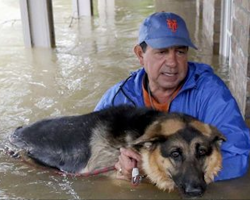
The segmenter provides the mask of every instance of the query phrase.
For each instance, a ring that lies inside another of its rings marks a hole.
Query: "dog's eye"
[[[206,149],[202,148],[201,147],[198,151],[198,155],[201,156],[207,155],[205,154],[207,153]]]
[[[172,151],[174,152],[170,152],[172,153],[170,154],[172,158],[177,158],[181,155],[179,151]]]

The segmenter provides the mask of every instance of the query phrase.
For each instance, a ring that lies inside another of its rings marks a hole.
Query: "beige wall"
[[[232,7],[232,33],[231,44],[232,44],[231,48],[230,69],[230,78],[231,82],[230,86],[240,106],[243,111],[243,114],[245,114],[246,118],[250,118],[250,109],[249,111],[250,104],[248,101],[248,92],[250,89],[248,81],[249,77],[248,71],[249,65],[249,39],[250,31],[249,33],[250,23],[250,4],[249,0],[234,0]]]
[[[232,28],[231,45],[231,53],[229,57],[229,86],[238,103],[243,115],[248,119],[250,119],[250,53],[250,0],[232,0],[232,7],[231,24]],[[210,41],[213,45],[213,49],[215,54],[219,52],[220,38],[220,24],[222,8],[221,7],[223,0],[199,0],[202,4],[203,19],[205,32]]]
[[[220,24],[221,18],[221,0],[202,0],[203,8],[203,28],[209,41],[213,44],[213,52],[214,54],[218,54],[219,52],[220,32],[220,28],[221,22]]]

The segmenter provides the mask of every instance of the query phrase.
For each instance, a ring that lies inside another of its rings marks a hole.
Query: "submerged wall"
[[[250,0],[198,0],[202,6],[203,17],[204,27],[205,33],[207,37],[213,45],[213,50],[215,54],[219,52],[221,32],[222,13],[226,11],[223,8],[223,1],[231,1],[231,17],[230,21],[231,27],[230,51],[228,59],[229,61],[229,86],[232,93],[235,97],[238,103],[242,113],[245,116],[246,120],[250,120],[250,56]]]
[[[244,0],[240,1],[233,1],[232,8],[232,17],[231,21],[232,25],[231,50],[230,63],[230,86],[246,118],[250,118],[250,103],[249,98],[250,84],[249,80],[250,74],[249,53],[250,19],[250,4],[249,0]]]

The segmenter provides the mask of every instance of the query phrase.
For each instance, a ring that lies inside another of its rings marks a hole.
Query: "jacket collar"
[[[131,73],[131,78],[127,80],[127,82],[124,86],[124,92],[132,98],[135,102],[139,102],[142,103],[143,101],[142,89],[142,85],[145,73],[144,67],[139,69]],[[179,94],[187,90],[192,89],[197,87],[198,80],[200,76],[204,73],[209,72],[213,72],[212,68],[209,65],[201,63],[192,62],[188,62],[188,71],[186,79],[184,84],[182,88],[179,92]]]

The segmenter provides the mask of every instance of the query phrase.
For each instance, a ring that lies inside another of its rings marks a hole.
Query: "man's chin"
[[[173,92],[177,89],[179,85],[175,83],[168,83],[170,82],[166,83],[166,82],[162,84],[159,84],[162,89],[167,90],[171,92],[172,91]]]

